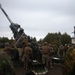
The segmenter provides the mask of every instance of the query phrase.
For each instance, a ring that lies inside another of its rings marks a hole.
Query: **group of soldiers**
[[[34,53],[35,55],[33,48],[31,46],[31,42],[28,41],[28,38],[24,37],[23,36],[21,40],[23,47],[21,51],[21,55],[19,55],[19,50],[13,45],[9,46],[11,45],[8,43],[5,44],[4,54],[5,52],[7,56],[8,54],[8,58],[11,62],[11,60],[21,60],[23,63],[23,67],[26,69],[30,69],[30,66],[33,65],[29,63],[34,61],[32,60],[37,60],[33,58],[35,58]],[[41,54],[38,54],[38,56],[40,59],[40,63],[45,65],[48,69],[51,68],[53,68],[53,63],[51,57],[56,56],[61,57],[65,57],[66,54],[68,50],[72,47],[73,49],[72,45],[67,45],[66,43],[63,47],[63,45],[61,45],[58,47],[55,45],[50,44],[46,42],[42,43],[44,44],[38,44],[37,42],[38,46],[39,52],[37,52]]]
[[[12,44],[10,45],[7,41],[5,44],[4,52],[7,53],[7,54],[11,60],[19,60],[19,52],[17,48],[13,45]]]
[[[10,59],[15,59],[15,60],[20,59],[23,63],[23,65],[25,69],[29,69],[30,66],[29,65],[30,62],[34,62],[32,61],[37,59],[34,59],[34,51],[32,47],[31,46],[31,42],[29,42],[27,37],[22,37],[21,41],[23,45],[21,56],[19,56],[19,52],[15,46],[13,44],[11,47],[16,50],[10,50],[10,46],[9,45],[11,44],[7,43],[5,45],[4,53],[5,51],[8,55]],[[64,46],[62,45],[58,47],[55,45],[47,44],[49,43],[45,42],[42,44],[38,44],[40,55],[38,53],[38,57],[40,57],[40,63],[44,64],[47,68],[53,68],[51,57],[54,56],[64,57],[66,53],[66,51],[67,51],[69,47],[66,43]],[[15,55],[16,59],[14,58]],[[16,55],[15,53],[16,51]]]
[[[41,46],[42,45],[37,46],[39,47],[39,51],[41,55],[39,57],[41,58],[40,63],[45,64],[46,67],[49,68],[49,63],[50,61],[50,66],[52,69],[52,62],[50,56],[51,52],[50,54],[50,49],[48,43],[47,42],[43,42],[45,43]],[[23,51],[22,60],[24,63],[24,68],[28,69],[28,64],[31,60],[31,63],[34,58],[33,55],[33,49],[31,47],[31,43],[28,43],[26,47],[23,48]],[[35,58],[35,60],[36,60],[36,59]]]
[[[33,62],[33,58],[35,61],[36,59],[34,59],[34,55],[33,48],[31,47],[31,43],[26,40],[29,40],[25,38],[23,41],[23,45],[24,45],[22,53],[22,57],[21,58],[24,63],[24,68],[28,69],[30,67],[28,66],[30,62]],[[38,45],[39,49],[38,47],[40,55],[39,53],[38,55],[40,56],[38,56],[40,59],[40,63],[45,64],[46,67],[49,68],[49,63],[50,61],[50,66],[52,69],[52,62],[50,56],[51,52],[50,54],[50,48],[47,42],[43,42],[45,43],[43,45],[39,44]]]

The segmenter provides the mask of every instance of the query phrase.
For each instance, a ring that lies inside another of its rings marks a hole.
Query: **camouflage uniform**
[[[58,55],[59,57],[63,57],[64,46],[62,45],[61,45],[58,50]]]
[[[65,44],[64,49],[64,57],[69,47],[67,44]]]
[[[26,36],[22,36],[21,40],[22,40],[23,47],[26,47],[28,44],[28,38]]]
[[[10,51],[11,51],[8,41],[6,44],[5,42],[5,46],[4,53],[5,51],[11,60]]]
[[[28,38],[26,36],[22,36],[21,40],[22,42],[23,47],[21,57],[22,58],[24,54],[24,50],[25,48],[28,44]]]
[[[64,56],[64,61],[62,65],[62,75],[75,75],[75,46],[71,46],[67,51],[65,57]]]
[[[53,68],[52,61],[52,59],[51,59],[54,53],[53,48],[51,44],[49,44],[49,54],[50,58],[49,65],[50,67],[48,68]]]
[[[14,69],[14,68],[11,61],[8,56],[6,52],[0,52],[0,75],[16,75]]]
[[[28,46],[24,48],[24,54],[22,58],[22,60],[24,63],[24,68],[28,69],[29,68],[28,64],[29,65],[32,55],[32,47],[31,49],[30,44],[28,44]]]
[[[45,42],[43,47],[42,45],[42,63],[46,65],[47,68],[48,66],[48,62],[50,61],[49,52],[49,48],[46,42]]]

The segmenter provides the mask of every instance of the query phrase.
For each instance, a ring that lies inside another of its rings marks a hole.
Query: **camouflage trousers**
[[[50,56],[47,54],[43,54],[42,57],[42,63],[45,64],[46,67],[48,67],[50,59]]]
[[[28,66],[30,61],[30,56],[26,54],[24,54],[22,58],[22,60],[24,63],[24,68],[26,68],[26,69],[30,67]]]

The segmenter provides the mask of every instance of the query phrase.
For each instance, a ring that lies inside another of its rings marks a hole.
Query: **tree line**
[[[37,42],[41,43],[45,42],[45,41],[49,43],[54,45],[58,45],[58,46],[62,44],[63,45],[67,44],[71,44],[71,36],[66,33],[62,34],[59,32],[57,33],[49,33],[43,38],[45,39],[41,39]]]
[[[44,42],[47,42],[51,44],[58,45],[58,46],[62,44],[63,45],[67,44],[71,44],[71,39],[70,35],[69,35],[66,33],[62,34],[59,32],[57,33],[48,33],[44,38],[39,40],[39,41],[36,40],[36,36],[35,39],[36,41],[41,44]],[[15,41],[12,39],[7,38],[9,37],[0,37],[0,45],[7,42],[11,43]]]

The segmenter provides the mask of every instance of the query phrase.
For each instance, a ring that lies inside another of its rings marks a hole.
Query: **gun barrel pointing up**
[[[0,2],[0,4],[0,10],[2,7]]]
[[[5,15],[11,24],[12,23],[13,23],[5,11],[2,7],[1,3],[0,6],[0,8]]]

